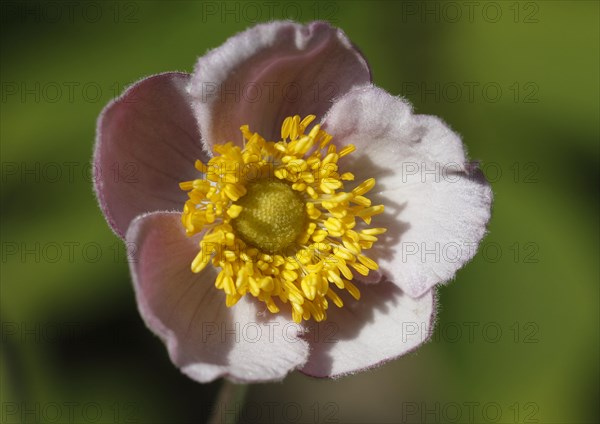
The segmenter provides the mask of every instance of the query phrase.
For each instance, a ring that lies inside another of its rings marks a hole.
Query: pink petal
[[[194,160],[206,158],[201,149],[200,136],[190,106],[190,99],[184,88],[191,77],[187,73],[165,73],[146,78],[129,87],[121,96],[107,105],[100,116],[97,125],[97,137],[94,154],[95,188],[100,205],[111,228],[122,238],[133,218],[143,213],[160,210],[181,209],[188,195],[177,187],[179,182],[195,178]]]
[[[273,315],[251,299],[243,298],[232,308],[226,308],[224,293],[213,286],[217,274],[215,269],[209,266],[199,275],[191,272],[190,265],[198,250],[198,240],[186,237],[180,222],[180,214],[155,212],[136,218],[127,232],[126,240],[133,251],[131,268],[139,310],[147,326],[166,343],[171,360],[188,376],[200,382],[208,382],[220,377],[226,377],[235,381],[248,382],[279,380],[292,370],[304,364],[308,356],[308,344],[299,337],[300,327],[281,314]]]
[[[389,230],[381,242],[366,254],[378,262],[382,274],[394,282],[410,296],[417,297],[431,289],[436,284],[446,282],[455,276],[456,271],[473,257],[481,240],[485,234],[492,201],[492,190],[475,165],[468,163],[460,137],[436,117],[413,114],[408,104],[380,89],[373,87],[365,87],[346,94],[334,104],[324,120],[325,127],[339,144],[355,144],[358,150],[344,159],[342,172],[349,171],[355,173],[357,182],[373,176],[378,183],[369,195],[374,204],[385,204],[385,214],[374,217],[372,225],[385,227]]]
[[[305,374],[317,377],[337,377],[377,366],[394,359],[411,351],[426,341],[432,332],[435,307],[434,294],[431,290],[419,298],[413,298],[405,294],[392,283],[386,281],[376,285],[357,285],[361,291],[361,299],[357,301],[344,299],[345,305],[341,308],[330,305],[327,320],[317,324],[312,323],[310,329],[304,336],[311,346],[311,352],[308,362],[301,370]]]
[[[223,44],[198,60],[189,89],[194,101],[195,112],[203,134],[203,140],[209,145],[231,141],[241,143],[240,125],[249,124],[252,131],[272,140],[280,139],[280,128],[285,116],[315,114],[320,117],[330,107],[332,99],[343,94],[352,88],[370,82],[370,73],[367,62],[342,31],[322,22],[314,22],[306,26],[290,22],[273,22],[258,25],[232,37]]]

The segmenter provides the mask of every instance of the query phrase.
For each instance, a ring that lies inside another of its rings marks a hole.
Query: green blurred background
[[[342,28],[364,53],[372,66],[375,84],[409,99],[419,113],[439,115],[463,136],[471,157],[480,160],[495,192],[493,216],[482,250],[449,286],[439,289],[439,316],[434,339],[414,353],[375,370],[334,381],[318,380],[294,373],[282,383],[250,386],[245,409],[232,406],[218,412],[218,418],[248,422],[287,421],[298,422],[451,422],[556,423],[597,422],[599,390],[599,230],[598,226],[599,94],[599,7],[596,1],[403,2],[383,1],[312,2],[225,2],[158,1],[30,3],[3,0],[1,28],[1,159],[2,163],[1,362],[1,422],[202,423],[209,415],[222,382],[205,385],[193,383],[172,366],[161,342],[146,329],[136,309],[124,249],[106,225],[92,192],[89,166],[97,117],[104,105],[127,85],[146,75],[172,70],[191,71],[196,58],[254,22],[291,17],[304,22],[321,17]]]

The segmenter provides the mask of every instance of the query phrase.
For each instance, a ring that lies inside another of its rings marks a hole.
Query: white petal
[[[435,301],[433,291],[428,292],[419,298],[413,298],[405,294],[392,283],[386,281],[375,285],[356,284],[362,292],[360,301],[345,300],[345,305],[341,308],[330,306],[327,320],[317,324],[313,323],[309,331],[304,337],[310,342],[311,352],[308,362],[300,371],[309,375],[320,377],[337,377],[377,366],[410,352],[428,339],[432,331],[435,308]]]
[[[96,143],[94,150],[94,184],[100,205],[111,228],[123,239],[130,222],[140,214],[162,210],[171,210],[181,207],[188,197],[178,186],[178,182],[194,179],[198,176],[193,164],[196,159],[207,160],[201,148],[200,136],[190,103],[191,99],[185,88],[191,78],[188,74],[169,72],[144,78],[127,88],[121,96],[108,104],[102,112],[98,120]]]
[[[332,99],[345,93],[353,87],[370,82],[370,72],[367,62],[342,31],[323,22],[314,22],[304,25],[286,21],[260,24],[234,36],[198,60],[188,89],[194,99],[193,104],[204,141],[209,148],[216,143],[232,142],[241,144],[240,125],[249,124],[252,132],[258,132],[268,140],[279,140],[282,120],[288,116],[314,114],[321,117],[331,105]]]
[[[308,344],[299,337],[299,327],[282,315],[265,314],[262,307],[251,299],[244,298],[231,308],[226,307],[224,293],[214,287],[216,272],[210,265],[202,274],[191,273],[190,265],[198,250],[197,242],[185,236],[179,213],[164,213],[158,212],[139,217],[132,223],[127,233],[128,246],[133,249],[131,267],[139,309],[148,327],[166,343],[171,360],[187,375],[200,382],[208,382],[220,377],[227,377],[235,381],[246,382],[280,380],[290,371],[304,365],[308,355]]]
[[[355,144],[357,151],[343,159],[341,171],[355,172],[357,182],[373,176],[378,183],[369,195],[374,204],[384,204],[385,214],[374,217],[372,225],[387,227],[389,232],[367,254],[378,262],[382,274],[395,283],[410,296],[420,296],[436,284],[449,281],[461,267],[473,257],[481,240],[485,234],[492,201],[491,189],[476,166],[467,162],[461,139],[437,117],[414,115],[406,102],[374,87],[367,87],[348,93],[335,103],[324,119],[325,127],[339,144]]]

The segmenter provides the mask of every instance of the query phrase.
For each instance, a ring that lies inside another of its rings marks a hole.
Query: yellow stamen
[[[199,252],[191,265],[192,272],[199,273],[209,265],[219,270],[214,286],[224,292],[226,305],[231,308],[242,296],[250,295],[263,302],[270,313],[277,313],[288,303],[294,322],[311,319],[318,321],[326,320],[329,303],[343,308],[344,302],[336,291],[345,291],[356,300],[360,299],[360,290],[351,282],[357,274],[365,275],[378,268],[377,263],[362,252],[377,242],[377,236],[385,232],[385,228],[370,228],[371,217],[384,211],[383,205],[371,205],[371,200],[364,196],[376,185],[373,177],[359,183],[350,191],[344,189],[344,181],[354,181],[354,174],[337,170],[339,159],[356,151],[355,145],[347,145],[338,151],[330,136],[317,125],[305,132],[316,116],[310,115],[302,119],[297,115],[283,120],[280,141],[267,141],[244,124],[240,129],[245,141],[243,149],[230,142],[214,146],[215,155],[206,164],[196,160],[195,167],[202,175],[196,180],[181,182],[179,187],[188,193],[189,200],[184,205],[181,221],[189,236],[203,232]]]

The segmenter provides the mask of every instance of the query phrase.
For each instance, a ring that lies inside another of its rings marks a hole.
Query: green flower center
[[[306,219],[305,205],[300,195],[287,184],[277,180],[261,180],[246,185],[247,193],[235,203],[243,208],[238,217],[232,220],[233,227],[242,240],[251,245],[259,248],[265,252],[278,252],[284,249],[294,242],[304,230]]]

